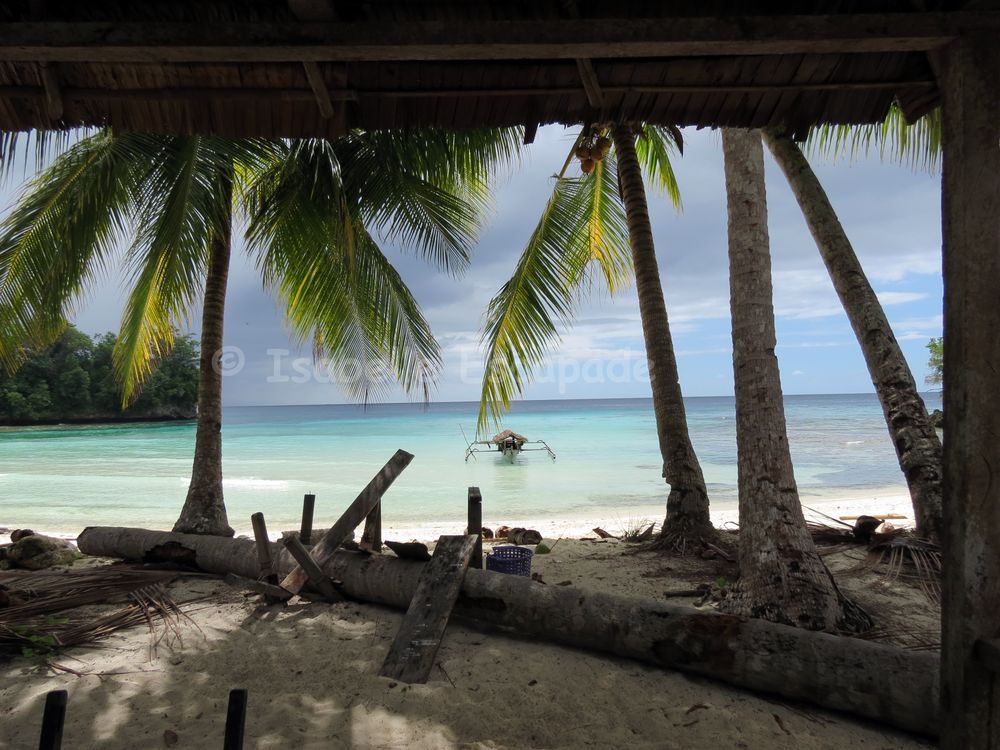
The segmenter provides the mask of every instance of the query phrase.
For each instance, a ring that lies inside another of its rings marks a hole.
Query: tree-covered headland
[[[117,337],[111,333],[90,337],[71,326],[48,348],[30,352],[21,366],[12,375],[0,368],[0,424],[26,424],[74,421],[82,422],[155,419],[193,419],[196,413],[199,351],[197,342],[190,336],[177,336],[172,351],[163,357],[135,399],[123,409],[121,390],[114,377],[112,355]]]

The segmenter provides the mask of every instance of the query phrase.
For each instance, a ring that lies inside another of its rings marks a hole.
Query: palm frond
[[[10,131],[0,133],[0,183],[23,173],[40,172],[56,158],[79,140],[93,135],[97,131],[91,127],[72,130],[40,130],[24,132]]]
[[[343,167],[327,143],[293,144],[286,157],[261,174],[250,192],[254,202],[247,242],[267,285],[276,290],[285,304],[288,324],[300,341],[313,341],[316,355],[326,358],[340,386],[350,397],[365,400],[381,397],[395,378],[409,394],[421,393],[426,400],[440,366],[440,352],[429,327],[406,285],[371,236],[344,191],[341,176]]]
[[[940,167],[942,126],[940,107],[911,124],[907,123],[901,109],[894,102],[885,120],[881,123],[872,125],[839,126],[827,125],[811,129],[805,144],[805,152],[834,160],[843,157],[853,160],[863,156],[877,155],[882,159],[889,159],[917,170],[935,173]]]
[[[682,199],[671,159],[672,155],[683,155],[683,135],[678,128],[671,126],[644,125],[636,142],[636,150],[639,162],[648,181],[656,188],[666,194],[678,211],[682,209]]]
[[[120,331],[113,355],[115,370],[123,389],[123,401],[129,403],[151,372],[155,361],[172,348],[175,325],[186,320],[189,311],[201,290],[212,237],[231,231],[233,160],[228,144],[218,138],[130,135],[126,137],[144,141],[150,153],[149,165],[143,177],[136,222],[141,227],[127,255],[126,263],[131,275],[131,288],[123,313]]]
[[[101,132],[75,143],[25,188],[17,205],[0,226],[0,362],[10,370],[20,363],[24,346],[45,346],[58,335],[72,309],[95,275],[99,274],[130,221],[131,204],[137,185],[136,164],[142,160],[131,141],[116,138],[109,132]]]
[[[483,336],[486,354],[477,430],[481,434],[492,424],[497,424],[516,396],[521,395],[532,370],[540,366],[549,347],[558,340],[557,321],[570,319],[591,270],[598,268],[608,289],[612,293],[628,282],[631,275],[631,257],[626,218],[617,188],[617,172],[611,155],[595,165],[594,173],[578,178],[559,178],[543,213],[511,277],[489,304]]]

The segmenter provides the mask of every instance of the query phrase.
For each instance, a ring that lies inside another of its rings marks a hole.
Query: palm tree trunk
[[[223,493],[222,472],[222,376],[218,358],[223,346],[224,316],[227,283],[231,252],[231,208],[229,215],[220,220],[220,226],[210,243],[210,254],[205,285],[201,335],[197,430],[191,480],[183,509],[173,528],[174,532],[234,536],[234,530],[229,526]],[[232,173],[219,182],[227,197],[226,206],[232,206]]]
[[[836,586],[817,552],[801,511],[788,443],[776,346],[762,146],[759,131],[723,130],[728,213],[731,306],[738,456],[740,580],[720,607],[725,611],[816,630],[836,631],[844,621],[844,611]]]
[[[617,124],[611,129],[617,156],[620,188],[626,211],[640,313],[648,362],[657,432],[663,464],[663,476],[670,486],[665,520],[656,546],[683,549],[690,543],[697,546],[717,538],[709,517],[709,500],[701,468],[690,439],[665,302],[656,257],[642,176],[635,149],[634,135],[626,125]]]
[[[791,186],[860,344],[874,385],[882,406],[889,431],[912,498],[919,534],[931,539],[939,540],[942,520],[942,489],[941,482],[942,448],[910,370],[875,293],[831,204],[817,177],[799,148],[789,137],[764,130],[764,139]]]

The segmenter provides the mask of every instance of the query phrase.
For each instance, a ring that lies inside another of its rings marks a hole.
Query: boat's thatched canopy
[[[785,126],[798,133],[817,123],[879,122],[895,98],[912,118],[937,105],[940,96],[927,55],[968,29],[981,33],[1000,28],[995,3],[954,0],[802,0],[798,2],[697,0],[595,2],[591,0],[420,1],[376,0],[13,0],[0,4],[0,130],[101,124],[132,130],[248,136],[336,136],[351,128],[526,126],[529,141],[538,124],[620,120],[683,126]]]
[[[498,445],[510,439],[514,439],[518,445],[522,445],[527,442],[527,438],[509,429],[506,429],[492,437],[491,442]]]

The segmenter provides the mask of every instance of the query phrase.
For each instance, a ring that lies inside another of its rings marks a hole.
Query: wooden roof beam
[[[57,121],[61,119],[65,111],[63,96],[56,69],[52,64],[43,64],[40,68],[41,79],[42,79],[46,112],[51,120]]]
[[[0,24],[0,61],[122,62],[254,62],[436,60],[444,61],[607,58],[923,51],[937,49],[967,31],[1000,33],[1000,12],[952,12],[802,16],[752,16],[713,18],[664,18],[589,20],[498,21],[481,23],[416,22],[407,24],[310,22],[286,23],[119,23],[49,22]]]
[[[301,20],[306,21],[331,22],[339,20],[339,15],[332,0],[287,0],[289,8],[294,15]]]
[[[307,79],[315,97],[321,116],[326,119],[332,118],[334,114],[334,109],[329,90],[324,79],[318,63],[311,61],[307,61],[303,63]]]
[[[590,59],[584,58],[575,60],[588,101],[593,108],[600,110],[604,108],[605,102],[603,93],[595,70],[593,64]]]

